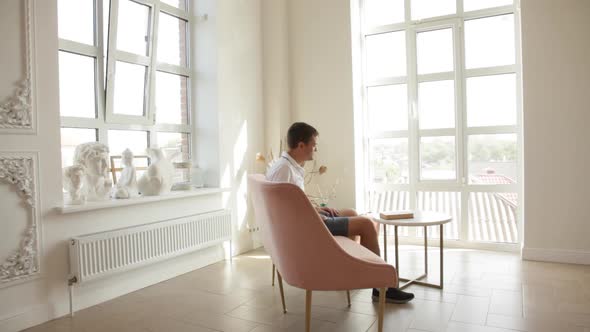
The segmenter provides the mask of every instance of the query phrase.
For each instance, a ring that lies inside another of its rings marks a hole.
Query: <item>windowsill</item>
[[[167,194],[158,196],[149,196],[126,199],[113,199],[102,201],[91,201],[81,205],[73,205],[65,204],[62,206],[57,206],[56,209],[63,214],[67,214],[81,212],[103,209],[150,203],[155,202],[187,198],[220,193],[230,191],[230,188],[201,188],[199,189],[195,189],[183,191],[173,191]]]

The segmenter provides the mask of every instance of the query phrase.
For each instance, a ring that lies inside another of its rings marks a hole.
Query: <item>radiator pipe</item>
[[[73,303],[74,289],[74,284],[78,281],[76,276],[72,277],[73,278],[68,279],[69,299],[70,309],[70,317],[74,317],[74,312],[73,307],[74,307]]]

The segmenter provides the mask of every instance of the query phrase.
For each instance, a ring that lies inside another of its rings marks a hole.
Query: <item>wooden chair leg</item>
[[[272,268],[272,286],[276,285],[275,284],[275,266],[273,263]]]
[[[283,286],[282,277],[280,274],[280,273],[277,269],[277,275],[279,284],[281,299],[284,313],[288,312],[287,311],[285,301]]]
[[[347,292],[347,295],[348,307],[351,307],[351,303],[350,292],[349,290],[345,291]]]
[[[384,306],[385,308],[385,297],[387,289],[388,288],[380,288],[379,294],[379,298],[378,319],[378,332],[382,332],[383,330]]]
[[[306,332],[310,332],[311,330],[311,307],[312,295],[312,291],[310,290],[306,290],[306,317],[305,315]]]

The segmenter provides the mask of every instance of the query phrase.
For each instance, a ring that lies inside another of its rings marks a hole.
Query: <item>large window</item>
[[[521,116],[519,87],[520,77],[517,4],[510,0],[359,0],[361,5],[364,115],[363,135],[366,160],[366,203],[369,210],[415,208],[441,211],[453,215],[453,222],[446,230],[446,238],[467,241],[502,242],[513,243],[519,241],[518,232],[519,162]],[[410,230],[403,234],[410,236],[420,236],[422,232]]]
[[[58,0],[59,48],[59,80],[62,145],[62,165],[71,165],[75,145],[90,141],[99,141],[109,146],[111,156],[119,156],[124,149],[129,148],[138,156],[145,155],[146,147],[159,147],[169,154],[177,152],[175,161],[187,161],[190,157],[191,118],[190,105],[191,73],[189,67],[189,37],[190,15],[188,11],[189,0]],[[187,173],[179,172],[177,177],[186,179]]]

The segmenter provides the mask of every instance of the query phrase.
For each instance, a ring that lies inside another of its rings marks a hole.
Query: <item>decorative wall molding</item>
[[[18,84],[13,95],[7,98],[0,99],[0,101],[7,100],[0,104],[0,133],[35,134],[37,129],[33,94],[34,94],[33,60],[34,46],[34,24],[33,20],[34,0],[23,0],[25,8],[25,61],[26,65],[25,76]]]
[[[4,287],[7,284],[16,281],[26,280],[37,276],[40,272],[39,260],[38,239],[37,192],[36,193],[37,181],[37,155],[33,153],[3,153],[0,153],[0,181],[1,183],[15,186],[17,195],[23,200],[23,206],[30,211],[28,224],[21,241],[20,247],[7,257],[5,261],[0,264],[0,287]]]

